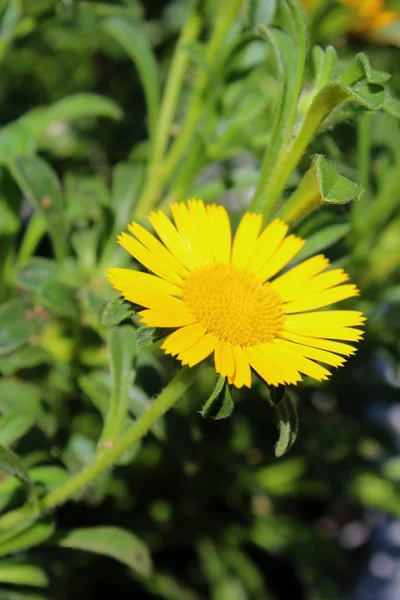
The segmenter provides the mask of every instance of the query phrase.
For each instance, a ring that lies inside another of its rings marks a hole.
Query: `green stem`
[[[39,212],[35,212],[32,216],[30,220],[20,246],[16,262],[18,266],[33,255],[40,241],[45,234],[47,229],[45,220]]]
[[[293,192],[277,215],[281,219],[286,223],[291,224],[300,220],[315,209],[322,204],[321,194],[315,172],[315,171],[312,167],[304,176],[296,190]]]
[[[292,141],[281,149],[275,166],[266,186],[262,191],[262,212],[265,218],[269,218],[273,212],[290,176],[298,164],[303,154],[324,118],[340,103],[345,100],[348,94],[341,85],[332,84],[323,88],[314,100],[307,114],[304,119],[299,131]],[[253,206],[249,207],[254,210]]]
[[[206,60],[210,69],[201,68],[195,83],[188,111],[178,135],[169,152],[163,165],[155,164],[149,168],[149,175],[135,210],[135,218],[140,220],[144,218],[154,204],[160,197],[165,183],[176,168],[193,140],[199,122],[204,112],[204,97],[207,86],[210,81],[210,70],[217,59],[226,34],[240,8],[242,0],[230,0],[223,3],[214,25],[213,31],[206,48]]]
[[[118,458],[129,448],[146,434],[150,429],[154,422],[166,413],[182,396],[195,379],[195,370],[187,368],[182,368],[144,414],[116,441],[114,446],[100,455],[82,471],[70,479],[64,484],[46,495],[40,502],[40,514],[46,513],[73,497],[76,493],[89,484],[98,476],[113,466]],[[0,518],[0,532],[15,527],[32,518],[32,508],[29,504]]]
[[[183,83],[190,57],[187,47],[197,39],[201,26],[201,19],[198,13],[194,12],[189,18],[181,32],[172,61],[168,76],[159,116],[159,124],[155,135],[154,148],[154,153],[150,164],[155,165],[160,163],[164,157],[165,151],[167,147],[173,120],[176,110],[179,96]]]

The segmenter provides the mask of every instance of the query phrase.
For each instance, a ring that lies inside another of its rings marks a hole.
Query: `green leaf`
[[[108,33],[122,46],[132,59],[136,67],[142,82],[146,99],[150,132],[152,138],[157,122],[161,90],[160,80],[157,62],[152,50],[149,42],[140,29],[131,23],[122,20],[118,18],[113,18],[105,21],[103,24],[104,30]]]
[[[10,411],[0,417],[0,444],[8,446],[21,438],[32,428],[35,423],[35,416],[33,413],[29,412],[25,414],[15,411]]]
[[[359,199],[363,191],[362,187],[338,173],[326,160],[322,155],[316,155],[313,162],[313,166],[319,187],[322,201],[327,203],[338,204],[343,204],[355,199]]]
[[[223,391],[224,386],[225,384],[226,378],[220,375],[210,396],[203,406],[200,413],[203,417],[206,417],[211,407]]]
[[[19,530],[15,532],[9,532],[0,534],[0,556],[3,556],[41,544],[52,536],[54,532],[54,523],[51,521],[42,520],[35,523],[22,530]]]
[[[7,354],[11,352],[29,341],[31,337],[39,333],[43,325],[46,315],[33,310],[32,304],[19,298],[16,298],[3,303],[0,307],[0,355]]]
[[[21,461],[17,455],[13,452],[7,448],[0,446],[0,470],[4,471],[20,480],[25,486],[29,489],[32,483]]]
[[[278,425],[279,429],[279,438],[275,448],[275,455],[279,457],[283,456],[290,448],[294,443],[296,439],[298,431],[298,417],[296,407],[291,397],[284,388],[282,391],[282,396],[278,401],[274,400],[273,395],[271,395],[271,400],[275,409],[276,409],[279,421]]]
[[[263,0],[250,0],[247,5],[248,16],[249,20],[250,27],[254,28],[260,25],[265,25],[269,24],[272,20],[274,16],[276,9],[276,0],[269,0],[267,3]]]
[[[9,165],[11,160],[17,156],[32,154],[36,151],[47,128],[60,121],[64,121],[90,117],[105,117],[119,120],[122,116],[122,110],[111,100],[92,93],[80,93],[63,99],[47,107],[37,107],[27,112],[19,119],[3,127],[0,133],[0,164]]]
[[[209,416],[211,407],[217,407],[216,414],[211,417],[217,420],[230,416],[234,408],[228,383],[225,377],[219,376],[213,391],[208,399],[205,403],[199,413],[204,417]]]
[[[117,325],[123,321],[131,317],[134,313],[129,304],[125,302],[122,298],[119,297],[114,300],[108,303],[103,310],[101,317],[101,324],[106,327],[113,327]]]
[[[0,372],[5,376],[14,374],[15,373],[22,369],[32,368],[45,363],[50,363],[52,359],[49,353],[39,346],[24,346],[26,347],[19,348],[15,350],[10,354],[2,356],[0,354]]]
[[[343,223],[341,224],[336,224],[325,227],[308,238],[301,251],[296,256],[296,262],[302,261],[309,257],[318,253],[334,244],[345,237],[350,231],[351,227],[351,223]]]
[[[223,390],[221,399],[222,403],[220,408],[214,418],[217,420],[229,417],[232,413],[234,408],[234,404],[232,399],[230,390],[229,386],[226,381]]]
[[[385,111],[392,116],[398,119],[400,119],[400,100],[399,100],[395,98],[388,98],[385,103],[384,108]]]
[[[258,26],[258,34],[270,43],[274,54],[277,67],[277,80],[281,85],[280,93],[276,95],[275,113],[273,119],[274,126],[271,135],[271,141],[263,159],[260,180],[252,204],[252,209],[259,210],[263,206],[265,198],[264,194],[274,173],[274,166],[277,161],[280,149],[289,141],[296,118],[298,109],[298,103],[302,87],[306,56],[306,26],[304,16],[297,0],[288,0],[288,2],[277,4],[287,25],[286,29],[290,34],[272,27]]]
[[[354,200],[359,200],[364,190],[361,186],[343,176],[334,169],[326,160],[322,155],[315,155],[311,168],[306,172],[299,185],[286,202],[279,215],[282,220],[289,223],[298,221],[325,203],[330,204],[344,204]]]
[[[123,112],[117,104],[112,100],[94,93],[79,93],[67,97],[60,100],[48,107],[41,109],[42,113],[40,120],[38,116],[38,125],[40,122],[40,129],[37,133],[41,132],[52,123],[59,121],[68,121],[85,118],[101,117],[119,120],[123,118]],[[34,121],[32,116],[31,121]]]
[[[31,291],[37,291],[43,284],[45,282],[49,280],[54,280],[57,276],[58,272],[57,263],[53,260],[41,257],[33,257],[21,265],[15,272],[15,283],[23,289]]]
[[[157,330],[154,328],[143,326],[136,329],[136,340],[138,349],[147,348],[153,345],[157,340],[156,336]]]
[[[111,207],[114,214],[114,232],[117,233],[127,225],[131,219],[138,195],[138,192],[142,184],[144,173],[143,166],[129,163],[120,163],[113,169],[112,190]]]
[[[45,573],[41,568],[27,564],[16,563],[1,561],[0,564],[0,583],[14,584],[19,585],[27,585],[35,587],[45,587],[49,584],[48,579]]]
[[[150,554],[146,545],[136,536],[131,532],[117,527],[105,526],[91,527],[72,530],[68,533],[59,541],[59,545],[63,547],[78,549],[96,553],[111,557],[127,565],[140,575],[146,577],[150,576],[152,569]]]
[[[47,163],[40,158],[33,156],[20,156],[13,159],[11,163],[11,170],[19,186],[32,203],[37,211],[42,214],[47,224],[49,233],[52,240],[55,255],[58,260],[62,260],[67,254],[67,229],[62,197],[61,186],[55,173]]]
[[[7,411],[19,412],[23,414],[31,413],[35,416],[38,416],[42,411],[40,401],[42,394],[41,388],[31,383],[30,383],[13,378],[4,378],[0,380],[0,412],[9,412]]]
[[[37,292],[37,299],[41,305],[42,305],[53,314],[58,316],[63,317],[76,321],[79,317],[79,312],[75,297],[75,290],[56,281],[50,280],[46,280]]]
[[[121,326],[110,330],[108,334],[107,345],[109,362],[111,374],[111,393],[110,402],[103,432],[99,444],[100,448],[116,440],[122,429],[125,423],[128,411],[128,406],[129,390],[133,382],[134,371],[133,368],[133,362],[136,352],[136,338],[134,329],[130,326]]]
[[[366,79],[368,83],[375,84],[385,84],[391,77],[391,75],[385,72],[373,69],[371,65],[368,56],[362,52],[356,55],[349,68],[339,79],[348,85],[352,85],[357,82],[363,79]]]

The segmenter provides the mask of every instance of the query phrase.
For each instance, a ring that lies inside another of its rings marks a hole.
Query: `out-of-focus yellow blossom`
[[[399,11],[393,10],[387,10],[385,4],[385,0],[338,0],[341,4],[346,6],[352,12],[352,22],[351,29],[353,32],[366,37],[373,37],[374,35],[397,21],[400,21],[400,15]],[[304,6],[306,10],[313,10],[317,5],[321,3],[321,0],[302,0]]]

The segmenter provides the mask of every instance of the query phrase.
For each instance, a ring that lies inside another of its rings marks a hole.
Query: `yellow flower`
[[[366,35],[371,34],[388,26],[399,18],[399,14],[395,11],[389,10],[385,10],[385,4],[384,0],[340,0],[341,3],[347,6],[352,10],[354,17],[354,31]]]
[[[397,11],[385,9],[385,0],[339,0],[339,2],[349,8],[353,21],[351,29],[354,33],[368,37],[373,35],[400,19],[400,13]],[[320,2],[320,0],[302,0],[305,9],[312,11]]]
[[[320,381],[327,379],[331,373],[318,362],[337,367],[356,350],[353,346],[336,340],[358,341],[363,331],[356,328],[365,321],[361,312],[340,310],[316,311],[324,306],[358,295],[356,286],[345,283],[349,276],[341,269],[327,270],[330,262],[322,255],[314,256],[278,276],[304,245],[304,240],[294,235],[287,235],[288,226],[277,218],[261,232],[262,215],[246,212],[239,224],[232,243],[231,225],[225,208],[214,204],[206,205],[200,200],[193,199],[186,203],[170,204],[175,225],[163,211],[152,212],[148,218],[158,237],[157,238],[136,222],[127,227],[132,235],[122,233],[117,240],[134,258],[153,274],[122,268],[110,268],[107,275],[111,283],[129,301],[146,308],[138,313],[146,326],[175,329],[162,343],[163,350],[192,367],[214,352],[215,370],[237,387],[251,386],[251,367],[270,385],[295,384],[302,380],[301,373]]]

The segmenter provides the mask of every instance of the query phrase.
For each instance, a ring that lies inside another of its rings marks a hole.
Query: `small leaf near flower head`
[[[287,452],[294,443],[297,437],[298,429],[298,417],[296,407],[291,397],[287,392],[285,387],[279,388],[271,388],[271,402],[275,408],[278,414],[279,424],[279,438],[275,448],[275,453],[276,457],[281,457]]]
[[[225,377],[219,376],[213,391],[209,398],[203,406],[200,412],[203,417],[210,416],[209,411],[215,402],[219,408],[213,418],[219,420],[228,417],[232,413],[234,406],[227,381]]]
[[[121,298],[116,298],[116,299],[108,303],[103,310],[101,317],[101,324],[106,327],[112,327],[117,325],[130,317],[134,314],[132,310],[128,304]]]

